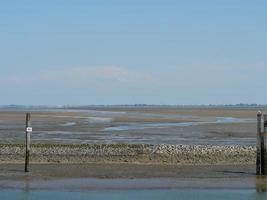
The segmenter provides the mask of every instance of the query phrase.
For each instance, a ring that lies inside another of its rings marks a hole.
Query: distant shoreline
[[[267,105],[261,104],[245,104],[239,103],[241,104],[209,104],[183,105],[172,105],[164,104],[160,105],[154,104],[115,104],[107,105],[109,104],[103,105],[18,105],[14,104],[6,105],[0,105],[0,109],[75,109],[86,109],[107,108],[180,108],[180,109],[184,108],[188,109],[189,108],[208,108],[221,108],[246,109],[254,109],[252,108],[259,109],[267,109]]]

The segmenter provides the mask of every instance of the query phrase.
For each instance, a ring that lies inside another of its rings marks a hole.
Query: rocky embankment
[[[167,145],[163,144],[159,145],[125,144],[99,144],[77,145],[62,145],[40,144],[35,144],[31,146],[31,154],[30,161],[36,163],[80,163],[101,162],[105,163],[114,162],[118,163],[120,162],[156,164],[166,164],[189,165],[222,164],[251,164],[255,163],[256,152],[256,148],[252,146],[223,146],[201,145]],[[23,163],[25,154],[25,146],[18,144],[0,144],[0,162],[5,163]]]

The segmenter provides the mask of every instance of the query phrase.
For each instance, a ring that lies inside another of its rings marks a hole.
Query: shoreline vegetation
[[[30,163],[110,163],[120,163],[143,164],[170,165],[250,165],[255,163],[256,153],[256,146],[250,146],[226,145],[221,146],[209,145],[178,145],[158,144],[154,145],[150,144],[32,144],[31,146]],[[25,157],[25,145],[21,144],[0,144],[0,163],[24,163]]]

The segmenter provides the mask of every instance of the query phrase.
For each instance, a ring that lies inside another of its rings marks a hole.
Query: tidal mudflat
[[[25,112],[32,112],[32,122],[34,131],[32,135],[32,139],[33,143],[52,143],[75,144],[106,144],[113,143],[142,144],[202,144],[225,145],[255,145],[256,116],[257,109],[223,108],[179,108],[173,107],[169,108],[161,107],[130,107],[94,107],[83,109],[74,109],[10,110],[1,110],[0,115],[0,135],[1,143],[24,143],[24,125]]]
[[[52,198],[63,199],[70,198],[89,199],[180,199],[266,199],[267,182],[265,177],[260,178],[255,176],[256,140],[256,115],[258,109],[245,108],[199,108],[155,107],[151,108],[127,107],[94,107],[83,109],[59,109],[1,110],[0,115],[0,199],[43,199]],[[32,112],[32,124],[33,128],[30,169],[30,173],[24,173],[25,135],[25,112]]]

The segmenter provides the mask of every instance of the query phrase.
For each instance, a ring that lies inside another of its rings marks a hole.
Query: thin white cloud
[[[53,71],[45,72],[42,76],[42,80],[48,80],[58,82],[63,82],[67,84],[81,84],[91,82],[108,82],[106,83],[115,82],[129,84],[143,84],[152,83],[154,80],[153,76],[147,72],[140,70],[141,71],[134,70],[130,70],[125,68],[113,66],[105,66],[103,67],[75,67],[66,69],[59,71]]]
[[[155,82],[155,78],[151,74],[146,71],[140,70],[133,70],[126,68],[119,67],[113,66],[101,66],[99,67],[72,67],[66,68],[62,70],[51,70],[47,71],[45,70],[38,72],[40,73],[25,75],[14,75],[10,76],[0,77],[0,86],[11,86],[32,84],[36,85],[41,84],[57,84],[69,86],[80,86],[85,85],[90,86],[91,83],[95,86],[103,86],[107,85],[110,86],[115,83],[126,85],[146,85],[151,84]]]

